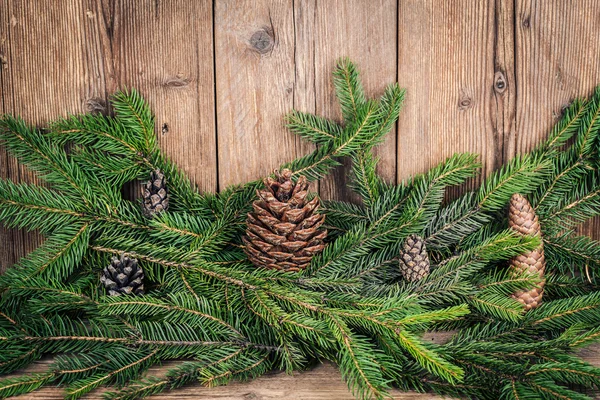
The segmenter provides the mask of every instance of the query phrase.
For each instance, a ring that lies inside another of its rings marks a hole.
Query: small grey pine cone
[[[123,294],[144,294],[144,287],[143,283],[144,275],[142,268],[138,264],[138,260],[121,255],[121,258],[113,257],[110,265],[104,268],[103,274],[100,279],[101,282],[108,291],[109,295],[113,296]]]
[[[417,281],[427,276],[430,270],[430,263],[424,240],[420,237],[416,235],[411,235],[406,240],[403,246],[403,250],[400,256],[400,270],[405,280],[409,282]]]
[[[145,183],[142,188],[143,208],[144,213],[147,217],[151,217],[159,213],[167,210],[169,205],[169,201],[168,188],[166,182],[165,175],[160,170],[156,170],[151,173],[150,180]]]

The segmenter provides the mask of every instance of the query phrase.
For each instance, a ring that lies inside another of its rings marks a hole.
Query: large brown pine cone
[[[260,198],[253,203],[254,212],[248,213],[246,235],[243,239],[246,254],[254,265],[270,269],[289,271],[298,271],[307,267],[314,255],[322,251],[325,245],[323,241],[327,235],[327,231],[319,228],[324,222],[325,216],[316,212],[319,202],[317,197],[307,202],[308,189],[309,185],[305,177],[301,176],[295,184],[291,179],[292,173],[286,169],[275,173],[275,179],[268,177],[264,181],[266,188],[256,192]]]
[[[527,199],[520,194],[513,194],[510,201],[509,210],[509,226],[517,232],[523,235],[538,236],[542,236],[539,220],[533,208]],[[527,253],[516,256],[510,260],[510,266],[518,273],[528,272],[532,274],[538,274],[543,280],[545,268],[545,260],[543,244],[540,244],[540,246],[534,250]],[[541,304],[545,281],[541,281],[534,289],[519,291],[511,296],[525,305],[525,311],[535,308]]]
[[[417,281],[427,276],[430,270],[430,263],[424,240],[420,237],[416,235],[411,235],[405,240],[399,262],[402,275],[406,281],[411,282]]]

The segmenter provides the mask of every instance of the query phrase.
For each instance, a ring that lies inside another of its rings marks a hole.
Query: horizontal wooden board
[[[153,399],[174,399],[263,400],[297,399],[308,400],[350,400],[354,399],[343,381],[339,372],[333,364],[325,363],[305,372],[297,373],[292,376],[284,373],[272,373],[249,382],[235,382],[223,387],[213,388],[205,388],[198,385],[191,385],[175,391],[167,392],[151,397]],[[16,398],[28,400],[41,399],[47,400],[62,399],[64,394],[61,388],[46,387],[29,395]],[[390,393],[395,400],[438,400],[444,397],[426,393],[402,392],[394,390]],[[583,358],[592,364],[600,367],[600,344],[581,351]],[[49,359],[34,363],[26,372],[42,372],[52,360]],[[167,369],[175,364],[171,362],[159,367],[154,367],[147,374],[159,376]],[[104,389],[98,389],[85,398],[92,400],[101,400]],[[589,393],[592,397],[600,399],[600,393]]]

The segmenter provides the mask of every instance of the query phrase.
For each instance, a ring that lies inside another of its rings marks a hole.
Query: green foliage
[[[379,178],[373,149],[396,124],[405,93],[396,85],[388,86],[379,100],[367,99],[354,64],[342,59],[334,72],[334,84],[344,120],[333,121],[294,110],[287,119],[290,130],[318,146],[312,153],[286,164],[295,177],[322,178],[346,156],[351,162],[350,180],[361,204],[327,201],[321,205],[329,232],[328,245],[301,274],[255,269],[243,255],[241,239],[259,181],[204,194],[158,149],[152,112],[137,91],[118,92],[111,100],[115,116],[93,115],[69,116],[52,123],[48,131],[31,128],[22,120],[7,115],[0,119],[0,138],[9,151],[48,183],[47,187],[0,180],[0,221],[10,227],[37,229],[46,237],[45,243],[0,277],[0,373],[8,374],[50,353],[55,356],[47,372],[0,380],[0,398],[26,393],[51,384],[63,385],[67,398],[79,398],[101,386],[113,386],[106,399],[138,399],[195,382],[211,387],[257,377],[274,368],[291,372],[304,369],[317,359],[335,361],[356,398],[385,398],[390,386],[474,398],[588,398],[567,384],[589,388],[600,385],[598,369],[581,361],[572,351],[600,339],[600,292],[597,281],[600,258],[599,243],[587,237],[573,235],[576,226],[599,213],[598,153],[600,118],[600,89],[587,101],[575,101],[544,143],[529,154],[520,155],[489,175],[477,189],[446,204],[446,189],[476,177],[480,167],[474,154],[456,154],[425,173],[395,185]],[[97,278],[114,254],[137,258],[145,272],[147,295],[107,297]],[[155,168],[166,173],[170,196],[170,210],[147,220],[136,204],[121,197],[121,185],[133,180],[145,180]],[[540,284],[540,278],[507,270],[507,260],[542,244],[546,247],[547,273],[543,306],[527,313],[510,294]],[[507,228],[503,212],[514,192],[528,195],[540,218],[544,238],[519,236]],[[431,274],[416,282],[404,282],[397,263],[405,238],[413,233],[424,237],[431,265]],[[446,344],[430,344],[421,337],[425,330],[457,330]],[[143,376],[149,367],[163,360],[181,360],[162,377]]]

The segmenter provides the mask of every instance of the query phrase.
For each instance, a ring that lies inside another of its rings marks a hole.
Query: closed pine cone
[[[110,296],[114,296],[122,294],[144,294],[144,287],[143,283],[144,275],[142,268],[138,264],[137,260],[123,255],[119,258],[113,257],[110,264],[104,270],[100,280],[107,290]]]
[[[145,183],[142,188],[143,206],[143,212],[147,217],[151,217],[168,209],[169,203],[168,188],[166,182],[165,175],[160,170],[156,170],[151,173],[150,180]]]
[[[430,270],[430,263],[424,240],[420,237],[416,235],[411,235],[406,240],[403,246],[403,250],[400,259],[400,270],[405,280],[409,282],[419,281],[428,275]]]
[[[509,226],[514,230],[523,235],[538,236],[542,236],[539,220],[533,208],[527,199],[520,194],[513,194],[510,201],[509,216]],[[527,272],[531,274],[538,274],[543,280],[545,268],[545,260],[543,243],[539,247],[527,253],[516,256],[510,260],[510,266],[516,271],[520,273]],[[541,281],[534,289],[519,291],[511,296],[520,302],[525,306],[525,310],[529,310],[538,307],[541,303],[545,281]]]
[[[254,211],[248,214],[246,235],[243,239],[246,254],[254,265],[270,269],[289,271],[298,271],[307,267],[315,254],[321,252],[325,245],[323,241],[327,235],[327,231],[319,228],[324,222],[325,216],[315,212],[320,200],[316,197],[307,202],[308,189],[309,185],[305,177],[301,176],[295,184],[291,179],[292,172],[286,169],[275,173],[275,179],[269,177],[264,180],[265,188],[257,191],[259,198],[252,204]]]

